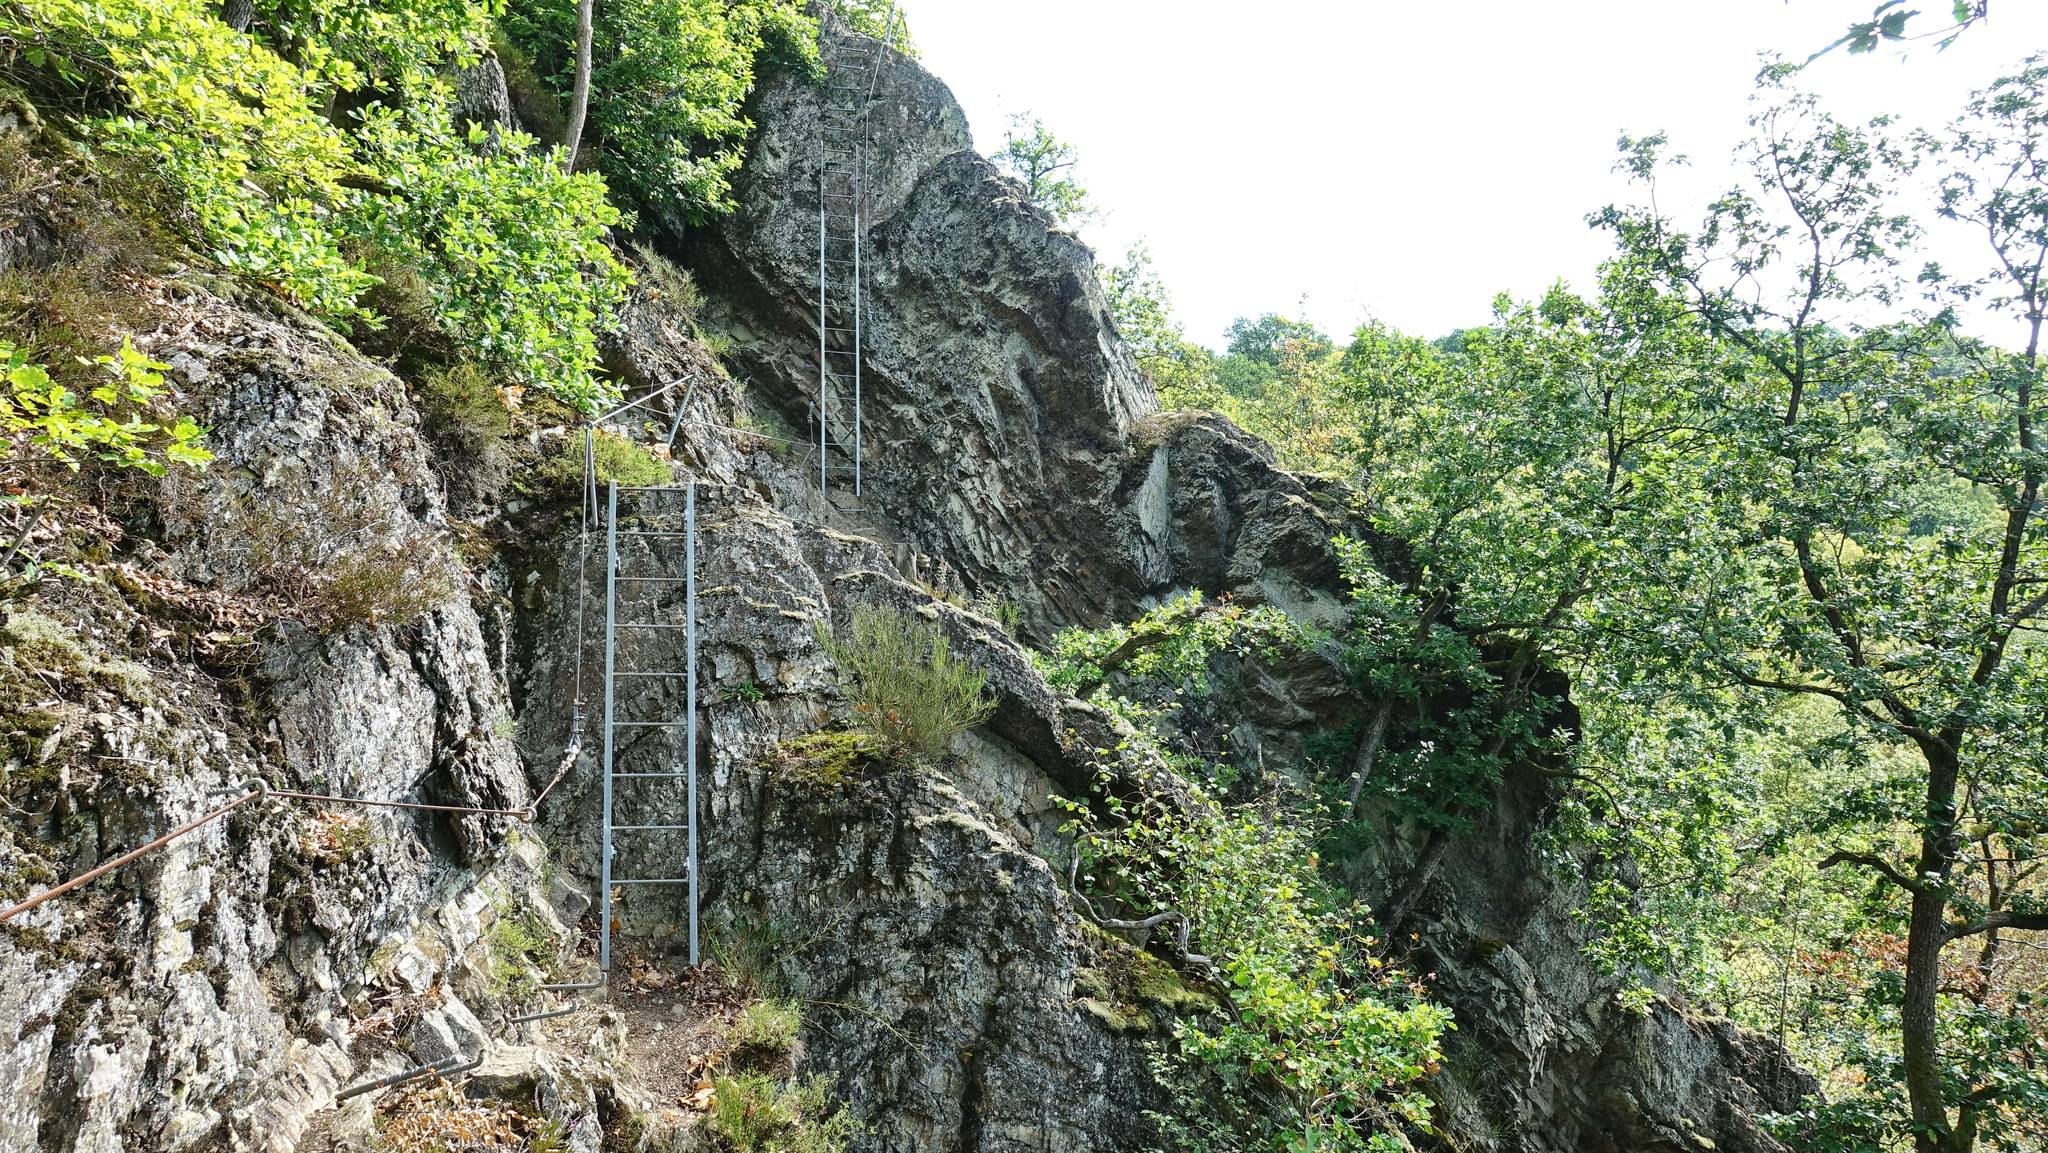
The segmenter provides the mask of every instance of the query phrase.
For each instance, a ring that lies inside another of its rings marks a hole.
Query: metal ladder
[[[881,38],[843,37],[830,42],[819,126],[819,388],[813,405],[821,495],[829,500],[834,435],[840,439],[842,453],[850,440],[850,464],[837,467],[852,474],[854,495],[860,496],[862,481],[862,374],[864,290],[862,251],[866,221],[867,115],[880,74],[878,63],[894,30],[896,11],[893,3]],[[840,407],[850,389],[850,421]]]
[[[604,519],[606,536],[606,602],[604,623],[602,837],[600,849],[600,971],[611,972],[614,886],[687,885],[690,965],[699,964],[697,831],[696,484],[623,487],[612,481],[607,487]],[[652,681],[685,682],[684,716],[620,716],[620,687]],[[620,638],[677,632],[685,634],[685,668],[627,668],[623,659],[638,646],[620,647]],[[642,790],[659,782],[683,782],[686,817],[683,822],[631,817],[632,810],[657,808]],[[682,571],[623,571],[620,539],[648,542],[647,554],[655,561],[681,543]],[[632,842],[650,834],[654,844],[637,843],[625,859],[646,866],[651,858],[668,862],[645,875],[623,875],[617,864],[620,833]],[[676,768],[672,739],[647,740],[648,735],[671,738],[679,732],[683,736],[682,768]],[[621,527],[621,496],[631,505],[654,506],[629,509],[633,527]],[[681,496],[680,524],[672,510],[659,507]],[[677,585],[684,591],[679,620],[672,593]],[[674,851],[676,833],[686,842],[680,855]],[[642,752],[657,754],[651,765],[642,760]]]

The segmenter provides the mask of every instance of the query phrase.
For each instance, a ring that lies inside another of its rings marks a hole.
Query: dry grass
[[[457,1087],[442,1079],[430,1085],[404,1093],[383,1111],[372,1147],[380,1153],[559,1153],[566,1148],[559,1124],[534,1117],[503,1101],[464,1098]]]

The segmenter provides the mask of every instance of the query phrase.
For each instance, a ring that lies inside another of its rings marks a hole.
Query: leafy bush
[[[159,411],[167,391],[162,373],[169,367],[141,355],[127,339],[116,353],[95,359],[104,371],[101,382],[82,398],[52,378],[45,366],[31,362],[26,351],[0,337],[0,366],[7,388],[0,392],[0,433],[10,445],[7,469],[11,473],[35,461],[51,461],[76,471],[81,457],[161,476],[169,464],[203,466],[212,456],[197,443],[204,432],[188,418]]]
[[[1318,639],[1277,610],[1206,602],[1192,592],[1125,626],[1061,633],[1051,655],[1036,658],[1049,679],[1133,724],[1124,750],[1180,771],[1170,784],[1142,774],[1112,790],[1105,770],[1097,805],[1068,801],[1078,858],[1097,915],[1128,922],[1154,921],[1197,966],[1208,967],[1232,1006],[1229,1014],[1181,1018],[1174,1028],[1181,1073],[1165,1082],[1177,1100],[1171,1113],[1150,1118],[1164,1137],[1194,1148],[1233,1149],[1257,1146],[1258,1110],[1218,1094],[1243,1094],[1253,1082],[1279,1086],[1293,1110],[1285,1147],[1342,1150],[1400,1149],[1399,1129],[1427,1125],[1428,1101],[1413,1085],[1432,1069],[1449,1015],[1375,957],[1364,908],[1320,875],[1318,847],[1331,828],[1329,820],[1291,794],[1275,793],[1238,805],[1225,804],[1198,781],[1232,779],[1229,769],[1161,746],[1187,693],[1209,693],[1209,661],[1219,650],[1269,657]]]
[[[1226,649],[1269,655],[1307,643],[1310,636],[1281,611],[1270,606],[1245,607],[1226,600],[1208,603],[1199,591],[1191,591],[1147,613],[1128,625],[1114,624],[1095,630],[1066,629],[1055,638],[1050,654],[1034,655],[1035,662],[1053,688],[1086,697],[1113,675],[1161,682],[1200,693],[1208,691],[1207,669],[1211,654]]]
[[[934,624],[916,620],[898,610],[864,604],[855,608],[845,640],[822,636],[823,645],[853,689],[858,723],[889,753],[935,756],[945,751],[952,737],[981,723],[993,712],[993,702],[984,695],[986,676],[952,653],[944,633]]]
[[[520,384],[541,388],[586,411],[610,395],[592,374],[597,362],[593,334],[621,300],[628,274],[602,242],[620,215],[607,204],[601,177],[563,174],[557,159],[515,132],[457,137],[442,65],[472,62],[490,22],[490,5],[474,0],[423,0],[392,11],[326,0],[281,4],[261,26],[271,41],[232,31],[205,0],[20,0],[0,6],[0,32],[26,44],[24,58],[46,85],[89,89],[112,81],[117,111],[87,125],[109,153],[144,159],[183,196],[187,231],[219,264],[346,328],[377,323],[360,298],[377,280],[365,263],[377,254],[417,270],[450,336]],[[326,114],[343,95],[372,95],[352,117]]]
[[[738,1073],[714,1078],[714,1094],[707,1124],[723,1148],[734,1153],[842,1153],[859,1128],[848,1114],[832,1109],[822,1077],[786,1081],[755,1073]]]
[[[730,210],[730,178],[742,163],[744,143],[753,125],[743,115],[744,102],[753,85],[757,58],[765,49],[812,68],[816,61],[816,29],[799,0],[610,0],[595,7],[589,136],[605,143],[598,164],[614,183],[650,209],[696,221]],[[558,94],[570,91],[574,70],[575,6],[543,0],[512,0],[503,23],[511,39]]]
[[[1365,928],[1366,911],[1318,875],[1316,844],[1325,822],[1290,806],[1222,806],[1192,786],[1186,803],[1111,803],[1118,821],[1101,821],[1083,805],[1070,805],[1086,875],[1094,888],[1140,915],[1174,912],[1187,920],[1190,950],[1209,958],[1235,1010],[1231,1015],[1181,1020],[1174,1031],[1185,1059],[1222,1071],[1241,1070],[1281,1086],[1295,1114],[1289,1145],[1344,1151],[1401,1148],[1391,1135],[1404,1125],[1427,1125],[1430,1104],[1414,1083],[1434,1069],[1451,1015],[1380,964]]]
[[[914,58],[920,55],[914,44],[902,7],[893,0],[834,0],[834,9],[847,26],[860,34],[879,39],[889,30],[888,44],[897,51]],[[884,26],[895,9],[895,23],[892,31]]]
[[[0,471],[9,491],[0,506],[12,506],[20,520],[15,539],[0,562],[7,566],[53,497],[34,477],[39,466],[55,464],[76,472],[84,458],[117,468],[161,476],[171,464],[203,468],[212,455],[198,444],[203,431],[187,417],[166,411],[165,366],[140,354],[126,338],[117,352],[94,360],[104,372],[83,398],[55,378],[25,350],[0,337],[0,435],[7,447]]]
[[[381,248],[419,270],[440,323],[468,354],[525,385],[538,386],[585,413],[609,401],[614,391],[595,380],[596,335],[622,303],[629,276],[605,242],[620,217],[598,176],[563,174],[556,154],[537,150],[530,138],[474,126],[463,140],[449,126],[454,115],[444,86],[430,86],[401,112],[372,104],[361,118],[361,148],[366,159],[384,176],[393,194],[362,199],[359,228]]]

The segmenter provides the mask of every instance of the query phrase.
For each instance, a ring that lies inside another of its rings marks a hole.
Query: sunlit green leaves
[[[738,169],[751,125],[742,108],[755,82],[757,59],[769,52],[803,69],[817,66],[816,25],[796,0],[609,0],[596,6],[589,138],[603,141],[598,163],[612,183],[657,217],[695,223],[731,210],[731,179]],[[511,0],[505,21],[507,30],[559,91],[568,92],[573,72],[574,5],[541,0]]]
[[[116,352],[96,358],[100,383],[82,396],[52,377],[46,367],[31,360],[27,351],[0,337],[0,375],[7,387],[0,395],[0,432],[9,446],[9,467],[48,461],[76,471],[86,459],[159,476],[172,464],[202,467],[212,456],[199,444],[204,432],[187,417],[161,410],[167,391],[162,373],[167,367],[141,354],[126,339]]]
[[[273,43],[232,31],[202,0],[29,0],[0,9],[0,27],[48,48],[50,59],[92,61],[118,78],[125,109],[93,126],[105,148],[147,159],[185,196],[193,238],[222,266],[343,327],[378,323],[359,301],[379,280],[365,268],[368,251],[417,271],[435,299],[438,322],[474,359],[499,369],[511,384],[542,389],[579,408],[597,404],[608,392],[595,378],[596,336],[622,297],[626,274],[605,243],[619,217],[597,175],[564,176],[550,157],[516,134],[466,140],[456,137],[442,67],[474,60],[494,9],[473,0],[416,0],[390,7],[336,0],[301,0],[266,8],[264,25]],[[379,96],[353,118],[329,117],[324,110],[336,94],[374,86]]]
[[[445,93],[431,86],[402,112],[373,105],[363,113],[359,147],[366,160],[385,175],[392,193],[362,200],[357,215],[362,233],[421,272],[439,322],[476,362],[495,368],[518,385],[539,388],[586,412],[602,405],[612,392],[592,375],[598,359],[596,336],[622,300],[629,276],[606,242],[620,215],[607,201],[604,181],[594,173],[564,173],[557,155],[520,134],[505,132],[468,140],[457,137]]]

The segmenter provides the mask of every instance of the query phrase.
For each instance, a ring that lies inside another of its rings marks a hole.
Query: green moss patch
[[[1214,1010],[1214,1000],[1183,982],[1178,973],[1163,961],[1094,926],[1088,927],[1095,964],[1075,971],[1074,992],[1079,1007],[1115,1031],[1139,1033],[1157,1030],[1162,1020]]]
[[[763,760],[763,767],[779,779],[819,789],[836,789],[855,779],[865,770],[883,765],[885,761],[872,738],[864,732],[841,730],[819,730],[781,743]]]

